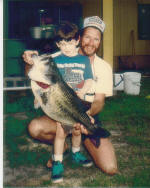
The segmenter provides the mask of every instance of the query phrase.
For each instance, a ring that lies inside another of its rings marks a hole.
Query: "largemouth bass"
[[[28,75],[31,80],[31,86],[33,93],[35,97],[38,101],[42,109],[45,113],[47,115],[52,119],[56,121],[61,123],[62,126],[66,132],[70,132],[72,130],[75,123],[80,123],[86,127],[86,128],[89,132],[89,137],[91,137],[95,139],[95,146],[99,147],[99,136],[101,129],[97,124],[92,124],[91,121],[90,117],[88,116],[86,112],[86,108],[82,102],[82,101],[76,94],[73,89],[68,86],[68,85],[63,79],[56,64],[52,58],[48,56],[44,55],[38,56],[33,54],[32,58],[34,63],[28,74]]]

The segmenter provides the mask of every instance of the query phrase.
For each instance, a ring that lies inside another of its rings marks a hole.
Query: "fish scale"
[[[71,92],[64,92],[69,90],[66,90],[64,87],[63,90],[62,89],[64,96],[67,95],[67,98],[64,99],[69,99],[65,101],[63,106],[64,106],[65,110],[69,112],[67,113],[70,114],[70,115],[75,122],[78,121],[81,123],[85,124],[90,124],[91,126],[91,122],[90,119],[87,114],[82,110],[84,109],[80,107],[81,105],[81,100],[80,102],[80,106],[79,107],[78,102],[75,97],[71,95]],[[71,110],[72,109],[74,110]],[[85,122],[86,120],[86,123]]]

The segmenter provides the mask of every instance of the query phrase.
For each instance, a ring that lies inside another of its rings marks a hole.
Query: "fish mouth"
[[[51,86],[47,84],[44,84],[46,83],[36,81],[37,85],[39,85],[41,88],[46,89]]]

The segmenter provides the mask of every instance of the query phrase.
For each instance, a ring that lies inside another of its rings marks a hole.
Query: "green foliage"
[[[6,122],[4,126],[4,130],[5,130],[6,137],[10,138],[11,137],[21,136],[25,133],[26,129],[26,127],[27,121],[25,120],[19,120],[13,117],[10,116],[6,118]]]
[[[141,186],[145,187],[149,187],[150,185],[150,171],[147,167],[147,169],[144,169],[135,173],[135,174],[132,178],[131,180],[133,188],[134,187],[138,186],[143,187]]]
[[[106,175],[102,174],[98,175],[93,179],[91,179],[87,180],[82,183],[82,186],[87,187],[107,187],[116,186],[114,187],[122,186],[139,187],[148,187],[150,186],[150,182],[149,180],[150,176],[150,172],[148,168],[140,171],[136,172],[135,173],[133,176],[129,174],[119,174],[112,177],[106,177]]]
[[[49,156],[49,152],[46,150],[42,149],[35,151],[30,151],[26,150],[24,151],[20,150],[19,146],[25,145],[29,144],[28,143],[26,139],[28,136],[27,130],[28,120],[19,120],[13,117],[10,116],[6,118],[6,122],[4,126],[4,131],[5,129],[4,136],[4,144],[8,151],[7,156],[8,162],[9,160],[10,167],[14,168],[15,167],[22,165],[37,165],[46,163],[46,160],[47,162]]]
[[[100,115],[101,120],[104,122],[115,122],[120,125],[121,125],[120,129],[124,130],[126,135],[129,133],[133,135],[139,136],[143,135],[148,136],[150,132],[146,130],[150,127],[150,99],[147,99],[145,94],[143,97],[143,93],[141,90],[141,94],[138,96],[131,96],[121,92],[117,96],[106,99],[106,103],[104,109]],[[149,92],[150,94],[150,89]]]
[[[140,96],[132,96],[126,95],[121,93],[121,94],[116,97],[112,97],[108,99],[106,99],[106,103],[104,109],[101,114],[101,117],[103,121],[117,121],[121,122],[129,120],[137,120],[146,118],[150,119],[149,115],[150,111],[150,106],[149,108],[150,102],[150,100],[149,100]]]
[[[36,118],[41,116],[45,114],[44,113],[41,109],[40,107],[39,109],[34,110],[36,109],[33,110],[33,111],[26,112],[26,114],[28,118],[29,122],[30,121],[34,118],[36,117]]]
[[[34,104],[34,98],[31,92],[31,91],[27,93],[26,92],[26,96],[18,96],[20,95],[16,92],[8,93],[4,93],[4,113],[14,113],[19,112],[34,111],[33,102]]]
[[[48,151],[44,149],[36,150],[37,151],[28,150],[22,151],[17,148],[14,149],[16,150],[11,150],[13,151],[7,153],[7,158],[9,161],[10,167],[15,168],[22,165],[32,166],[45,165],[49,157],[49,153]]]
[[[129,95],[126,94],[122,92],[118,92],[117,96],[111,97],[107,99],[106,97],[106,103],[104,109],[101,114],[101,119],[104,121],[116,121],[121,124],[125,125],[128,121],[129,122],[134,125],[135,124],[140,122],[140,121],[144,122],[145,121],[150,121],[150,99],[146,98],[147,95],[150,95],[150,79],[143,79],[142,77],[142,83],[140,95],[135,96]]]
[[[145,147],[149,145],[150,144],[146,141],[147,140],[142,137],[136,136],[137,135],[133,136],[126,136],[125,139],[128,144],[140,146],[145,146]]]
[[[42,186],[50,186],[52,184],[51,180],[46,180],[48,181],[43,181]]]

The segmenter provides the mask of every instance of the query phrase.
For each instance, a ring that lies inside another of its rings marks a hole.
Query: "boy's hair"
[[[71,39],[78,40],[79,38],[79,33],[77,25],[74,24],[66,21],[66,22],[61,23],[58,29],[57,33],[55,37],[55,41],[58,42],[62,41],[63,40],[68,41],[73,40]]]

